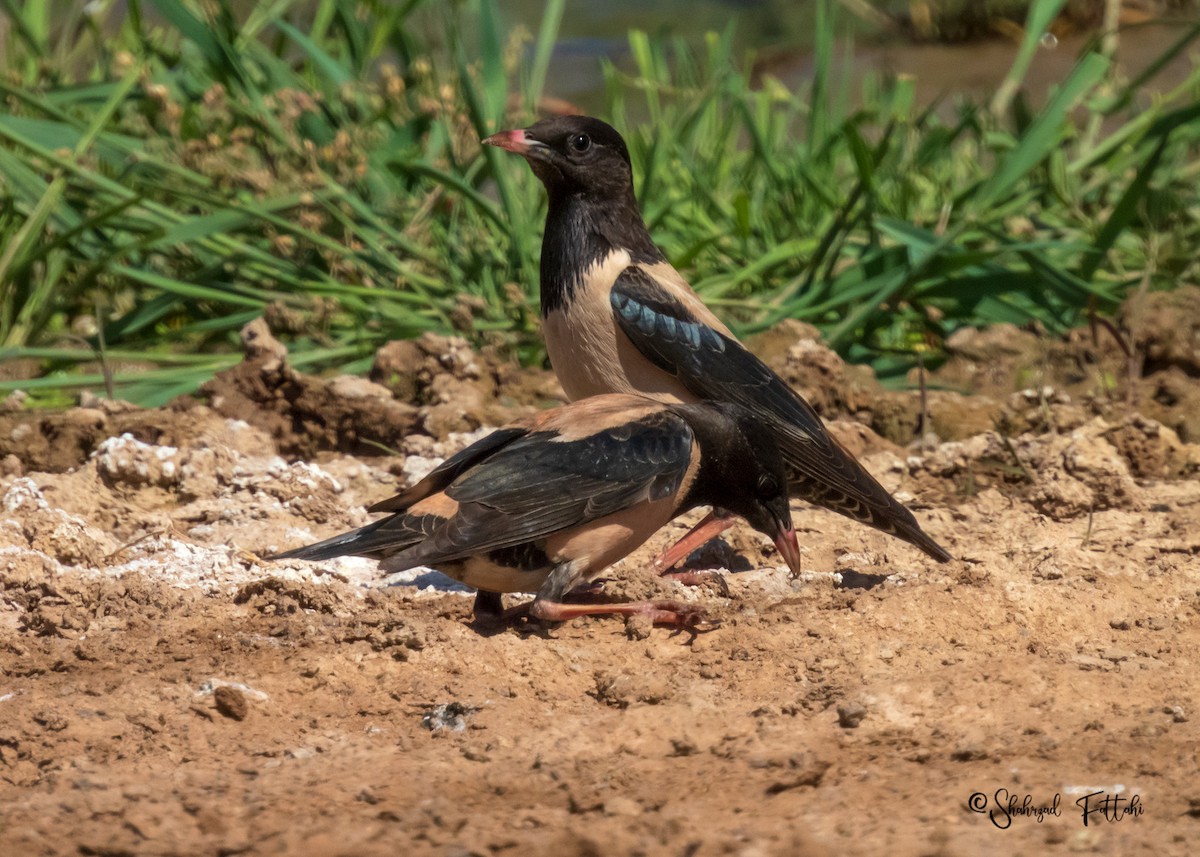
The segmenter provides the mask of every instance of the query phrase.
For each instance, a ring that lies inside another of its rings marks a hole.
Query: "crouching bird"
[[[693,606],[668,600],[613,604],[564,604],[563,597],[578,585],[594,580],[606,567],[632,552],[672,518],[697,506],[715,505],[741,516],[772,540],[791,569],[799,571],[799,551],[790,515],[784,462],[770,435],[751,413],[733,404],[713,403],[670,405],[633,395],[603,395],[570,404],[500,429],[452,456],[406,492],[372,506],[368,511],[393,513],[360,529],[272,557],[321,560],[349,554],[377,559],[389,573],[426,565],[477,589],[476,614],[500,612],[500,598],[493,593],[536,592],[530,615],[553,622],[598,613],[646,613],[657,623],[691,625],[704,614]]]
[[[541,254],[540,289],[543,330],[551,363],[569,399],[576,400],[603,393],[637,393],[665,402],[725,401],[740,404],[768,427],[786,462],[791,494],[903,539],[941,562],[952,557],[923,531],[910,511],[897,501],[828,432],[816,412],[773,371],[748,351],[705,305],[654,244],[640,214],[634,192],[630,156],[624,140],[610,125],[591,117],[569,116],[545,119],[524,130],[502,131],[482,141],[523,156],[548,192],[549,205]],[[666,569],[729,524],[717,512],[659,560]]]

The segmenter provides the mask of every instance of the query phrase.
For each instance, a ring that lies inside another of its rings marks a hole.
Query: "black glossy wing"
[[[508,444],[451,484],[444,493],[460,505],[453,517],[428,538],[397,556],[392,563],[433,564],[523,544],[645,503],[677,494],[692,457],[693,434],[685,419],[666,409],[577,439],[565,440],[554,432],[533,432]]]
[[[399,494],[368,507],[367,512],[403,511],[423,499],[443,490],[466,471],[511,442],[530,433],[527,428],[510,427],[499,429],[482,438],[444,461],[417,483]]]
[[[609,297],[618,327],[644,356],[700,398],[738,403],[770,423],[790,473],[794,494],[907,539],[940,560],[950,556],[922,531],[909,511],[896,501],[863,467],[830,436],[815,411],[773,371],[737,341],[706,325],[649,272],[632,265],[617,278]]]
[[[738,342],[704,324],[651,275],[638,267],[629,267],[616,279],[610,299],[619,327],[643,355],[665,371],[677,377],[686,388],[701,398],[735,402],[771,421],[806,454],[820,456],[809,465],[814,475],[836,482],[847,482],[846,488],[854,491],[854,481],[844,472],[842,462],[823,460],[842,452],[833,441],[815,411],[774,372]]]

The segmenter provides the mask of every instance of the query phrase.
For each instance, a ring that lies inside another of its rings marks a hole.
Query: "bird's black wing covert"
[[[799,494],[891,532],[901,532],[932,551],[949,556],[921,531],[911,513],[896,501],[828,434],[816,412],[777,375],[743,345],[702,322],[653,275],[636,265],[624,270],[612,287],[610,301],[618,327],[644,356],[700,398],[732,402],[742,405],[771,425],[794,482],[799,485]]]
[[[678,490],[689,465],[694,434],[683,418],[669,411],[658,411],[621,425],[604,428],[580,439],[565,439],[550,431],[533,432],[504,446],[445,489],[448,496],[460,504],[457,514],[431,537],[406,552],[405,560],[431,564],[523,544],[633,507],[637,504],[667,498]]]

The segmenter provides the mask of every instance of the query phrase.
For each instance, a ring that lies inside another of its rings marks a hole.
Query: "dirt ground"
[[[703,603],[714,621],[694,635],[596,617],[550,629],[472,625],[469,594],[424,569],[380,580],[369,561],[266,563],[257,557],[367,522],[364,506],[393,492],[490,427],[556,399],[554,379],[437,336],[385,348],[370,379],[301,376],[261,322],[245,331],[246,362],[209,385],[204,397],[150,412],[90,398],[63,414],[32,413],[10,398],[0,416],[0,855],[780,855],[1191,854],[1200,831],[1200,406],[1200,340],[1179,307],[1142,306],[1116,329],[1051,342],[1016,328],[961,335],[927,396],[889,392],[826,350],[803,325],[785,325],[753,345],[812,400],[842,439],[958,559],[940,566],[903,544],[823,511],[794,506],[808,571],[793,581],[761,538],[741,527],[693,561],[727,568],[728,598],[712,585],[688,589],[651,578],[647,560],[698,515],[677,523],[609,573],[614,598],[658,592]],[[1025,814],[997,810],[1010,794]],[[1028,814],[1059,799],[1057,814]]]

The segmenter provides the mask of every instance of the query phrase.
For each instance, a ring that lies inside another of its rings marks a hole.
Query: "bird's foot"
[[[529,615],[531,602],[527,602],[505,609],[503,605],[502,597],[500,593],[481,591],[477,592],[473,608],[473,623],[477,628],[499,630]]]
[[[699,586],[711,583],[716,587],[718,594],[725,598],[731,597],[731,592],[725,575],[714,569],[683,569],[675,571],[666,571],[660,572],[660,576],[665,579],[670,579],[687,586]]]
[[[576,598],[594,598],[602,596],[606,582],[611,578],[598,578],[588,582],[582,583],[570,590],[569,597]]]
[[[535,600],[530,611],[530,617],[553,622],[560,622],[587,615],[632,615],[647,616],[653,624],[689,628],[696,626],[707,619],[706,611],[698,605],[670,600],[662,600],[599,604],[573,604],[544,600]]]

